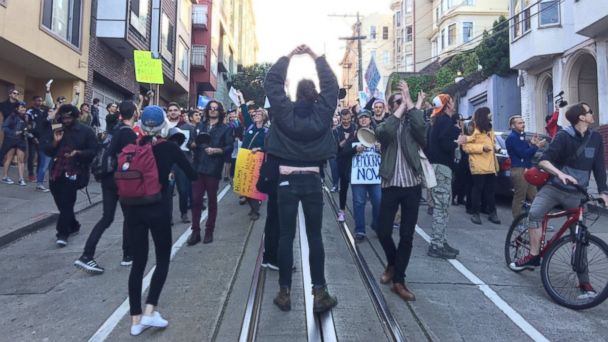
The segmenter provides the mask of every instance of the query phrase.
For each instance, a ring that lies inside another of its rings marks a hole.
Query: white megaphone
[[[375,134],[375,133],[372,129],[368,128],[359,128],[356,134],[358,139],[364,147],[370,148],[374,146],[377,141]]]

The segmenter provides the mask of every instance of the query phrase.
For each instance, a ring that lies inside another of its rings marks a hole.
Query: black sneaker
[[[451,253],[444,248],[435,245],[431,245],[428,249],[427,254],[428,256],[437,258],[450,259],[455,259],[457,255],[456,253]]]
[[[452,247],[447,243],[447,242],[443,244],[443,248],[447,251],[451,253],[453,253],[457,255],[459,254],[459,250]]]
[[[528,269],[529,270],[534,270],[536,266],[540,266],[541,262],[541,259],[539,255],[533,255],[529,254],[513,262],[509,265],[509,268],[517,272]]]
[[[326,286],[315,288],[313,286],[313,298],[314,296],[313,305],[313,313],[323,313],[330,310],[338,304],[337,298],[330,295],[328,291]]]
[[[130,256],[123,256],[122,260],[120,264],[122,266],[131,266],[133,263],[133,258]]]
[[[482,222],[480,218],[479,214],[474,214],[472,215],[471,216],[471,222],[475,224],[480,225],[482,224]]]
[[[366,237],[366,235],[362,234],[356,234],[355,238],[356,242],[361,242],[365,241]]]
[[[92,258],[82,256],[74,262],[74,265],[78,268],[88,273],[93,274],[101,274],[104,272],[104,268],[98,265],[96,261]]]
[[[58,237],[56,241],[56,245],[60,248],[66,247],[68,243],[68,238],[66,237]]]
[[[501,222],[496,213],[492,213],[494,214],[490,214],[488,218],[489,221],[495,224],[501,224]]]
[[[287,287],[281,287],[279,292],[273,301],[275,305],[276,305],[283,311],[290,311],[291,309],[290,289]]]

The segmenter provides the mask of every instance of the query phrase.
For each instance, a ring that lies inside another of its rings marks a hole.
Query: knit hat
[[[381,99],[378,99],[374,101],[373,106],[375,106],[377,104],[381,104],[385,106],[386,106],[385,101]]]
[[[164,111],[161,107],[155,105],[151,105],[144,108],[141,118],[141,126],[142,130],[151,135],[155,135],[160,133],[166,125],[166,115]]]
[[[441,93],[443,94],[441,94],[437,95],[433,100],[433,111],[431,115],[431,117],[435,117],[436,116],[443,111],[445,107],[451,99],[450,95]]]

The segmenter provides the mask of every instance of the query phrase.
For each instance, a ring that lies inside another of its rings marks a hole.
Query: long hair
[[[489,115],[491,112],[489,108],[487,107],[483,107],[479,108],[475,111],[473,119],[475,126],[480,132],[485,133],[490,131],[492,127],[489,119]]]
[[[224,107],[221,102],[220,102],[216,100],[212,100],[207,103],[207,104],[204,110],[204,116],[205,120],[209,120],[209,112],[211,104],[215,103],[217,105],[218,109],[218,122],[223,123],[226,115]]]
[[[297,86],[296,97],[296,101],[304,100],[315,101],[319,95],[316,89],[316,87],[313,81],[308,79],[304,79],[299,82]]]

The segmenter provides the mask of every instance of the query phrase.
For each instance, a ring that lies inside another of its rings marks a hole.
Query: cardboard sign
[[[233,184],[234,192],[235,192],[242,196],[259,200],[267,200],[267,195],[259,192],[256,187],[259,176],[262,163],[264,159],[264,152],[253,153],[250,149],[241,148],[238,152],[237,157]]]
[[[163,74],[162,67],[162,61],[159,59],[153,59],[150,51],[134,50],[134,63],[135,67],[136,81],[140,83],[157,84],[164,84]]]
[[[379,169],[381,161],[381,156],[374,147],[370,148],[366,148],[360,153],[355,154],[352,159],[351,184],[381,184],[381,179],[379,173]],[[353,143],[353,148],[354,148],[362,143]]]

